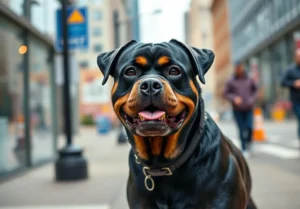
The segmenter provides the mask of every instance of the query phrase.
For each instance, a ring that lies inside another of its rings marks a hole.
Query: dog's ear
[[[205,84],[205,80],[204,76],[211,66],[214,60],[215,55],[214,54],[211,50],[205,49],[200,49],[192,47],[190,47],[179,41],[174,39],[173,39],[169,42],[173,42],[182,47],[189,55],[192,61],[193,66],[197,71],[196,73],[198,74],[200,81],[204,84]]]
[[[102,54],[98,55],[97,60],[98,67],[99,67],[104,77],[103,80],[102,85],[103,85],[107,82],[109,75],[113,75],[113,70],[117,61],[119,56],[121,55],[122,51],[132,44],[135,43],[137,43],[137,41],[133,40],[115,50],[110,52],[100,53]]]

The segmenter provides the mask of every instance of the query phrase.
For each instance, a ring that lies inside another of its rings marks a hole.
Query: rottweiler
[[[173,39],[168,42],[156,43],[139,43],[133,40],[113,51],[102,53],[97,57],[97,63],[104,76],[103,86],[111,75],[114,79],[111,94],[113,109],[125,128],[131,148],[129,155],[129,163],[130,171],[127,186],[127,198],[130,209],[255,209],[256,207],[250,196],[251,184],[251,178],[248,166],[240,151],[229,139],[225,137],[211,117],[205,112],[203,99],[201,93],[200,82],[205,83],[204,76],[212,64],[215,56],[211,50],[191,47],[177,40]]]

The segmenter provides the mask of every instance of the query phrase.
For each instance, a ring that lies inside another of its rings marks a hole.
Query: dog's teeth
[[[140,115],[139,116],[139,117],[141,121],[145,121],[145,118]]]
[[[167,114],[165,114],[161,116],[159,120],[164,121],[165,121],[166,115]]]

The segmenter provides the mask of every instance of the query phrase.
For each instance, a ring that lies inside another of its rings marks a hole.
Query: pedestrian
[[[294,63],[288,67],[281,81],[281,86],[286,87],[288,87],[290,91],[290,98],[293,108],[295,114],[298,121],[298,140],[300,140],[300,49],[296,49],[294,59],[295,63]]]
[[[239,132],[242,150],[244,156],[247,157],[249,156],[249,151],[251,151],[251,147],[253,126],[253,109],[256,101],[258,88],[255,82],[251,77],[247,75],[244,65],[238,62],[235,66],[235,70],[233,75],[227,82],[225,86],[224,92],[224,96],[231,102],[233,110],[233,115],[235,119]]]

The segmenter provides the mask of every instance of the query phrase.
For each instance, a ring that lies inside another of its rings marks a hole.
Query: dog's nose
[[[148,79],[144,79],[140,84],[140,91],[144,96],[148,96],[150,95],[154,96],[159,94],[162,90],[163,89],[163,85],[161,81],[159,79],[153,78],[146,78]]]

